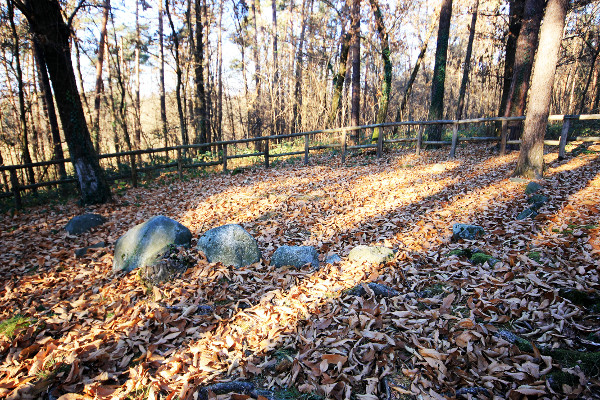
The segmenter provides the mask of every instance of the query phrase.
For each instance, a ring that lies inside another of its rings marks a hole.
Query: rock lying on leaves
[[[273,395],[270,391],[256,388],[254,383],[246,381],[234,381],[230,382],[224,382],[212,384],[198,389],[198,400],[208,400],[210,391],[216,395],[235,394],[240,394],[252,397],[256,400],[259,396],[271,400],[275,399]]]
[[[325,261],[326,264],[333,264],[339,262],[343,261],[342,260],[340,256],[336,254],[335,254],[328,256]]]
[[[319,268],[319,263],[317,250],[311,246],[293,246],[283,245],[274,252],[271,258],[271,264],[278,268],[285,266],[292,266],[298,268],[300,268],[308,264],[315,268]]]
[[[541,189],[542,187],[540,184],[534,181],[530,181],[532,182],[529,182],[525,190],[526,195],[527,194],[531,194],[535,193]]]
[[[197,248],[205,254],[209,262],[215,263],[219,262],[226,266],[233,266],[237,268],[248,266],[261,260],[261,254],[257,242],[244,228],[237,224],[228,224],[211,229],[204,233],[198,242]]]
[[[178,251],[183,249],[182,247],[176,248],[173,244],[167,248],[165,253],[155,262],[145,266],[142,266],[139,271],[139,276],[144,283],[148,285],[155,285],[161,282],[172,280],[185,272],[188,268],[194,264],[194,260],[190,257],[186,256],[184,252]]]
[[[352,249],[348,255],[348,260],[352,262],[363,263],[380,264],[388,261],[393,258],[394,254],[393,250],[386,247],[380,246],[373,246],[359,245]]]
[[[531,207],[522,211],[516,218],[518,220],[524,220],[528,218],[535,218],[538,214],[538,212],[534,209]]]
[[[169,218],[162,216],[155,216],[147,221],[132,228],[119,238],[115,246],[115,252],[113,262],[113,272],[123,271],[128,272],[134,269],[154,264],[162,258],[164,254],[168,251],[170,246],[189,246],[190,244],[192,235],[188,228]]]
[[[78,235],[89,231],[93,228],[99,226],[103,224],[107,221],[104,217],[98,214],[85,214],[74,217],[69,221],[65,227],[65,230],[71,235]]]
[[[531,204],[533,209],[537,210],[547,203],[549,199],[548,198],[548,197],[537,193],[533,195],[527,200],[529,204]]]
[[[347,294],[354,296],[358,296],[363,297],[367,295],[367,291],[364,286],[366,286],[372,291],[374,295],[384,297],[394,297],[400,295],[398,291],[385,285],[371,282],[364,285],[360,284],[351,289],[347,291]]]
[[[468,240],[475,240],[484,235],[485,233],[483,227],[476,225],[464,224],[458,223],[453,225],[452,229],[453,233],[452,240],[457,240],[461,239]]]

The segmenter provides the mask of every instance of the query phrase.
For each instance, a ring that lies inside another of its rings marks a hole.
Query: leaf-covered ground
[[[497,158],[481,147],[462,151],[459,158],[448,162],[445,152],[429,151],[420,157],[400,151],[379,160],[367,155],[350,157],[346,166],[339,166],[339,157],[327,154],[312,159],[310,166],[292,165],[267,170],[260,168],[233,175],[220,174],[180,181],[168,175],[146,188],[131,189],[115,196],[114,203],[82,209],[73,203],[29,209],[15,215],[1,215],[0,302],[0,397],[83,399],[203,399],[200,388],[219,382],[242,380],[272,391],[260,393],[267,397],[317,399],[503,398],[587,398],[598,396],[600,326],[596,292],[599,288],[599,252],[600,162],[598,153],[588,152],[559,162],[554,154],[547,154],[548,169],[541,192],[550,199],[536,218],[517,221],[516,216],[527,207],[526,183],[508,180],[517,154]],[[114,243],[126,230],[160,213],[187,225],[194,235],[193,244],[205,230],[227,223],[240,223],[257,239],[265,260],[242,270],[210,264],[193,248],[176,255],[193,263],[181,278],[148,288],[135,273],[114,275],[111,271]],[[339,254],[343,261],[317,269],[273,269],[268,262],[273,251],[282,244],[317,246],[323,260],[330,254]],[[345,259],[350,249],[359,244],[380,244],[397,250],[395,258],[384,265],[355,265]],[[104,215],[109,222],[82,236],[70,236],[62,229],[69,219],[88,210]],[[452,224],[462,222],[483,225],[487,234],[477,242],[451,241]],[[365,296],[353,296],[347,289],[373,281],[398,290],[401,295],[387,298],[376,295],[365,285]],[[83,258],[75,258],[75,250],[104,241],[105,247],[90,249]],[[476,263],[468,255],[482,252],[500,261]]]

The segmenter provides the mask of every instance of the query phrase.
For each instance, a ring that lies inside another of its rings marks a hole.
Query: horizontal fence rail
[[[455,151],[459,142],[474,143],[500,142],[500,151],[503,155],[507,144],[520,144],[521,140],[507,140],[508,123],[525,121],[525,116],[518,117],[498,117],[455,120],[403,121],[325,129],[281,135],[275,135],[207,143],[182,145],[128,151],[98,155],[98,159],[128,158],[130,172],[107,176],[108,181],[128,179],[136,188],[138,173],[176,167],[179,179],[183,178],[183,169],[217,166],[221,166],[227,172],[229,160],[252,157],[264,157],[264,164],[268,169],[271,158],[300,155],[304,155],[304,163],[308,164],[310,151],[329,149],[341,149],[341,160],[344,164],[348,150],[367,149],[376,149],[377,157],[382,157],[384,144],[416,143],[416,153],[419,154],[424,145],[451,146],[449,157],[455,157]],[[71,163],[71,158],[25,164],[0,166],[0,173],[7,182],[5,172],[9,173],[10,191],[0,192],[0,198],[14,197],[15,207],[22,208],[21,192],[48,186],[56,186],[78,182],[76,178],[69,178],[39,182],[32,184],[20,184],[17,171],[29,168],[50,166]],[[544,140],[545,145],[559,146],[559,157],[564,157],[570,128],[572,121],[600,120],[600,114],[588,114],[586,115],[552,115],[547,118],[549,122],[563,122],[559,140]],[[458,129],[459,125],[502,122],[501,137],[458,137]],[[269,151],[269,143],[274,140],[290,139],[304,137],[304,150],[273,154]],[[424,127],[433,125],[451,125],[453,129],[452,141],[431,141],[423,140]],[[219,160],[184,164],[187,150],[208,149],[219,148],[221,152]],[[169,152],[176,152],[178,160],[162,164],[140,167],[136,166],[136,157],[166,152],[168,160]],[[348,133],[380,128],[377,143],[348,145]],[[415,126],[420,127],[416,137],[384,139],[384,128],[394,128],[403,126]],[[263,142],[263,150],[245,154],[228,154],[228,146]],[[310,146],[310,135],[340,133],[339,142],[326,145]],[[592,142],[600,141],[600,137],[576,137],[569,140]]]

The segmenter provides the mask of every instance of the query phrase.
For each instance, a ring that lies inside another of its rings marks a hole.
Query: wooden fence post
[[[458,123],[454,123],[453,126],[453,130],[452,143],[449,158],[455,158],[455,153],[458,140]]]
[[[381,158],[382,157],[383,149],[383,144],[384,128],[380,126],[379,131],[377,143],[377,158]]]
[[[565,116],[563,120],[563,122],[560,139],[559,144],[559,159],[563,159],[566,157],[565,150],[568,135],[570,127],[571,119],[566,116]]]
[[[183,177],[182,170],[182,151],[180,147],[177,147],[177,167],[178,177],[181,181]]]
[[[305,140],[304,153],[304,164],[307,165],[308,165],[309,159],[309,135],[307,134],[304,135]]]
[[[227,145],[226,143],[222,145],[222,149],[223,165],[223,172],[227,172]]]
[[[130,158],[131,172],[132,185],[133,187],[137,187],[138,185],[137,176],[136,163],[135,158],[135,154],[130,154]]]
[[[500,155],[502,156],[506,154],[507,135],[508,127],[508,122],[504,119],[501,124],[501,130],[500,151]]]
[[[342,144],[341,142],[342,150],[342,156],[341,163],[344,164],[345,164],[346,155],[347,147],[347,133],[345,129],[342,133]]]
[[[418,132],[416,148],[416,154],[417,156],[420,155],[421,151],[422,143],[422,139],[423,135],[424,125],[422,125],[419,130]]]
[[[22,208],[22,202],[20,192],[20,187],[19,182],[16,171],[16,168],[11,168],[10,171],[10,179],[13,193],[15,201],[15,207],[18,209]]]
[[[269,168],[269,139],[265,139],[265,145],[264,156],[265,168]]]

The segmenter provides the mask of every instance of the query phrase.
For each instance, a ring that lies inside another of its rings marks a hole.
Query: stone
[[[388,286],[381,284],[370,282],[365,285],[372,290],[374,295],[384,297],[394,297],[400,295],[400,292]],[[363,297],[367,295],[367,292],[363,285],[358,285],[347,292],[347,294],[355,296],[359,296]]]
[[[530,181],[532,182],[529,182],[525,190],[525,193],[529,195],[535,193],[541,189],[542,189],[542,186],[538,183],[534,181]]]
[[[80,258],[84,257],[88,250],[93,249],[102,248],[106,246],[106,242],[102,241],[92,245],[82,248],[75,250],[75,254],[76,258]]]
[[[456,223],[458,224],[454,224],[452,228],[453,234],[452,238],[455,240],[461,239],[468,240],[475,240],[485,234],[483,227],[475,225]]]
[[[532,207],[531,207],[522,211],[516,218],[518,220],[523,220],[529,218],[535,218],[538,214],[536,210]]]
[[[445,165],[437,163],[438,164],[434,164],[431,168],[431,171],[434,172],[438,173],[445,172],[446,168]]]
[[[328,256],[325,261],[326,264],[332,264],[337,263],[342,261],[341,257],[339,255],[335,254]]]
[[[209,262],[214,263],[219,262],[226,266],[233,266],[237,268],[245,267],[260,261],[262,255],[258,247],[256,239],[251,236],[244,228],[237,224],[228,224],[211,229],[204,233],[198,242],[197,248],[205,254]]]
[[[169,218],[162,216],[155,216],[147,221],[132,228],[119,238],[115,246],[115,252],[113,262],[113,272],[123,271],[128,272],[134,269],[154,264],[159,261],[171,246],[189,246],[191,241],[192,235],[188,228]]]
[[[536,193],[531,196],[527,201],[529,201],[527,202],[533,206],[530,207],[536,211],[538,210],[549,201],[549,197],[539,194]]]
[[[103,224],[108,220],[101,215],[89,213],[91,214],[85,214],[74,217],[69,221],[65,227],[65,230],[71,235],[78,235],[89,231],[93,228]]]
[[[315,268],[319,268],[319,263],[317,250],[311,246],[293,246],[283,245],[274,252],[271,258],[271,264],[278,268],[285,266],[292,266],[298,268],[308,264]]]
[[[348,258],[350,262],[365,263],[380,264],[390,260],[394,255],[394,250],[381,246],[373,246],[359,245],[352,249],[348,255]]]

